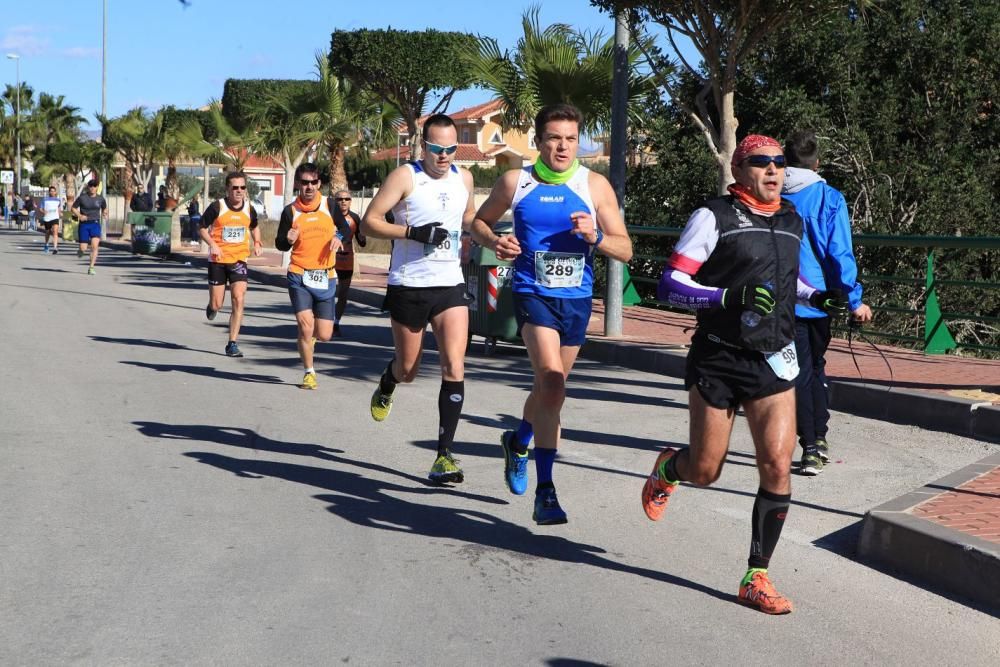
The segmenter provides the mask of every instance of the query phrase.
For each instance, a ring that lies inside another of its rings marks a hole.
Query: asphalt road
[[[531,521],[531,496],[512,497],[503,486],[499,428],[514,424],[531,379],[523,350],[505,346],[488,359],[476,344],[467,361],[467,401],[455,448],[467,475],[465,484],[436,488],[424,481],[434,453],[438,384],[434,350],[415,384],[400,387],[390,419],[379,425],[368,414],[369,395],[392,350],[387,318],[373,309],[351,305],[343,325],[347,338],[318,346],[319,391],[300,391],[294,323],[284,290],[252,284],[241,342],[246,359],[225,358],[227,310],[212,324],[203,318],[207,294],[203,270],[105,250],[92,278],[67,244],[58,256],[43,256],[38,235],[0,231],[0,416],[0,664],[351,664],[374,665],[930,664],[1000,665],[1000,620],[979,610],[858,563],[852,553],[864,511],[990,453],[983,442],[837,414],[831,431],[835,462],[820,477],[794,479],[794,504],[770,570],[776,585],[797,604],[790,616],[769,617],[733,603],[745,565],[756,476],[747,429],[740,419],[724,474],[713,489],[679,488],[663,521],[651,524],[639,508],[639,492],[659,447],[687,441],[686,396],[677,380],[582,360],[575,371],[563,417],[565,442],[554,474],[569,524],[540,528]]]

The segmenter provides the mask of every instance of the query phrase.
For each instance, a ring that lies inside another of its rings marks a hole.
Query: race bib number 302
[[[324,269],[320,270],[307,270],[303,272],[302,282],[304,286],[315,289],[324,290],[329,289],[329,276],[327,270]]]
[[[579,287],[582,283],[585,266],[584,254],[574,253],[550,252],[536,251],[535,256],[535,278],[537,283],[545,287],[554,288]]]
[[[246,227],[240,226],[223,226],[222,240],[227,243],[246,243]]]
[[[426,259],[433,261],[452,261],[459,258],[460,243],[459,242],[459,233],[456,229],[455,231],[449,231],[449,236],[440,244],[436,246],[432,244],[424,244],[424,255]]]

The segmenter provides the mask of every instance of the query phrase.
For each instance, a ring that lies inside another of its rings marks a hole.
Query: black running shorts
[[[234,263],[226,264],[210,262],[208,266],[208,284],[216,286],[248,281],[247,270],[247,265],[244,261],[239,261]]]
[[[762,398],[791,389],[795,386],[795,382],[780,379],[768,364],[763,353],[745,349],[731,347],[710,341],[703,334],[695,334],[687,357],[685,379],[685,389],[696,385],[700,394],[709,405],[721,409],[734,409],[745,400]]]
[[[462,283],[451,287],[408,287],[391,285],[387,287],[383,308],[389,312],[392,319],[412,329],[424,329],[433,317],[446,310],[455,307],[468,307],[472,299],[466,294],[466,285]]]

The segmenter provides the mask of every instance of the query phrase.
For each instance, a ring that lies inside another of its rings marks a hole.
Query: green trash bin
[[[132,253],[139,254],[165,256],[170,254],[171,248],[171,226],[174,212],[129,212],[127,220],[127,224],[131,225],[132,233]]]
[[[487,355],[492,353],[498,340],[509,342],[520,342],[514,312],[512,287],[513,266],[511,262],[498,259],[492,250],[475,243],[471,243],[463,269],[468,292],[472,299],[470,311],[469,338],[474,335],[484,337],[484,350]],[[494,229],[496,234],[512,234],[512,224],[499,223]]]

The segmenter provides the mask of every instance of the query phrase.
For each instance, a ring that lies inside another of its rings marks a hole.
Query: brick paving
[[[942,493],[912,509],[912,514],[945,527],[995,543],[1000,544],[1000,466],[982,475],[949,491]]]

